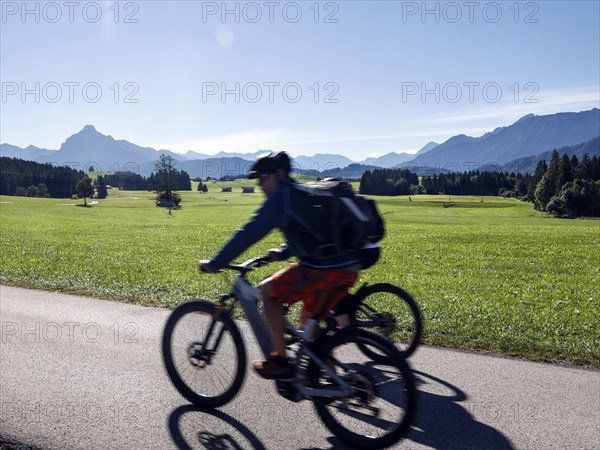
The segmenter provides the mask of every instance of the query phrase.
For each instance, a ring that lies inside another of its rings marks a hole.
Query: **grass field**
[[[561,361],[600,367],[600,305],[598,287],[600,276],[600,220],[555,220],[531,209],[531,205],[512,199],[487,197],[414,196],[377,198],[387,228],[381,263],[361,274],[361,281],[397,283],[413,294],[422,309],[425,327],[424,342],[428,344],[490,351],[544,361]],[[191,298],[204,297],[216,299],[219,292],[227,292],[234,275],[199,276],[195,260],[210,258],[227,238],[262,203],[262,194],[240,194],[242,183],[233,183],[234,193],[220,193],[222,183],[209,184],[209,193],[183,192],[183,208],[169,215],[166,210],[153,206],[152,193],[111,190],[108,197],[89,208],[73,206],[81,201],[0,196],[1,283],[87,295],[148,305],[171,307]],[[274,232],[244,255],[250,258],[282,243],[280,232]],[[257,281],[280,266],[271,266],[258,271],[251,277]],[[386,305],[392,313],[396,305]]]

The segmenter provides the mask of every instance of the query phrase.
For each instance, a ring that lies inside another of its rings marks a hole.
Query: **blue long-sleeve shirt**
[[[229,240],[208,264],[215,271],[224,268],[251,246],[259,241],[275,228],[282,229],[287,241],[282,253],[282,258],[287,259],[292,256],[299,258],[302,264],[318,268],[343,268],[359,264],[361,260],[357,252],[345,252],[339,255],[324,257],[314,257],[309,250],[316,245],[316,238],[303,223],[302,218],[293,213],[290,193],[293,188],[294,181],[288,178],[283,180],[279,186],[242,228],[237,230]]]

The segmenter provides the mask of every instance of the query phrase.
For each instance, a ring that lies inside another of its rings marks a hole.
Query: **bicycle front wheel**
[[[398,286],[387,283],[380,283],[363,287],[355,294],[356,314],[353,323],[355,327],[370,328],[389,337],[393,337],[397,340],[396,344],[405,358],[410,357],[419,345],[423,330],[422,318],[417,304],[410,294]],[[376,361],[383,357],[374,350],[368,347],[361,348],[367,356]],[[392,306],[394,313],[386,312],[380,312],[385,308]]]
[[[201,407],[216,407],[224,405],[235,397],[242,385],[245,376],[246,360],[246,352],[239,329],[228,313],[217,309],[217,304],[204,300],[194,300],[182,304],[175,309],[167,320],[162,337],[162,351],[164,364],[168,375],[176,389],[189,401]]]
[[[414,378],[411,369],[397,348],[384,337],[366,330],[347,328],[323,340],[319,353],[329,367],[334,369],[337,375],[353,387],[353,393],[348,398],[338,398],[314,397],[315,408],[324,423],[339,439],[355,448],[384,448],[393,445],[406,435],[416,415],[417,403],[417,395]],[[311,361],[308,370],[311,386],[326,388],[335,388],[336,383],[329,378],[325,371]],[[371,360],[360,349],[360,345],[367,345],[386,357],[380,362]]]

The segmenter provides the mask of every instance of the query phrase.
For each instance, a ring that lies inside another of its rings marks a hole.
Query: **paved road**
[[[0,442],[20,442],[32,448],[55,449],[165,449],[175,448],[212,449],[305,449],[342,448],[341,443],[320,423],[309,402],[294,404],[278,396],[270,383],[249,372],[243,390],[233,402],[218,410],[207,412],[191,406],[172,388],[163,370],[159,348],[160,333],[169,311],[94,299],[0,286]],[[598,449],[600,441],[600,372],[434,348],[423,347],[411,358],[420,386],[420,411],[418,419],[409,436],[396,447],[405,449]],[[256,345],[249,345],[249,359],[258,358]]]

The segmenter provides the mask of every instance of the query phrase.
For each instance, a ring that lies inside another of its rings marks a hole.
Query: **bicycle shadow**
[[[432,375],[413,370],[419,391],[419,408],[416,420],[405,440],[421,444],[431,448],[440,449],[478,449],[513,450],[514,448],[509,439],[496,429],[475,419],[469,411],[459,403],[468,399],[467,394],[455,386]],[[446,390],[452,391],[452,395],[442,395],[424,390],[427,385],[433,385],[434,383]]]
[[[457,387],[435,376],[414,370],[419,392],[419,401],[417,417],[407,436],[400,443],[401,447],[411,448],[410,441],[435,449],[454,450],[480,449],[509,450],[515,449],[509,439],[496,429],[475,419],[467,409],[460,404],[468,399],[467,394]],[[216,409],[205,409],[192,405],[182,405],[171,412],[168,421],[168,426],[173,443],[180,449],[187,450],[198,449],[221,450],[226,448],[233,449],[243,449],[266,450],[265,444],[245,425],[228,414]],[[220,433],[208,432],[205,415],[211,416],[229,425],[229,430]],[[330,446],[322,447],[306,447],[301,450],[340,449],[351,449],[333,435],[326,439]],[[182,416],[192,412],[193,428],[204,430],[189,432],[184,436],[181,422]],[[447,392],[443,394],[430,392],[441,388]]]
[[[244,450],[248,449],[261,450],[266,450],[266,448],[259,438],[245,425],[228,414],[216,409],[205,409],[192,405],[183,405],[173,410],[168,419],[168,427],[173,442],[178,449],[187,450],[205,449],[212,450],[220,450],[227,449]],[[244,438],[244,442],[241,442],[229,432],[217,434],[206,431],[192,432],[187,440],[181,428],[181,420],[182,416],[189,413],[198,414],[198,428],[205,430],[207,428],[201,417],[206,414],[222,421],[232,427],[234,432],[240,433]],[[335,449],[344,450],[353,448],[346,445],[335,436],[331,436],[326,439],[331,445],[330,449]],[[302,448],[301,450],[322,450],[318,447]]]
[[[219,410],[213,409],[205,409],[192,405],[183,405],[173,410],[168,419],[168,427],[173,443],[180,449],[185,450],[204,449],[213,450],[234,449],[239,450],[251,448],[257,450],[266,450],[266,448],[257,436],[246,426],[231,416]],[[198,419],[198,428],[202,429],[206,429],[201,416],[206,415],[211,416],[227,424],[231,427],[230,431],[218,434],[207,431],[203,431],[188,433],[187,440],[181,426],[181,418],[188,413],[194,414],[193,419]],[[235,436],[231,433],[240,434],[244,438],[244,442],[240,442],[239,436]]]

